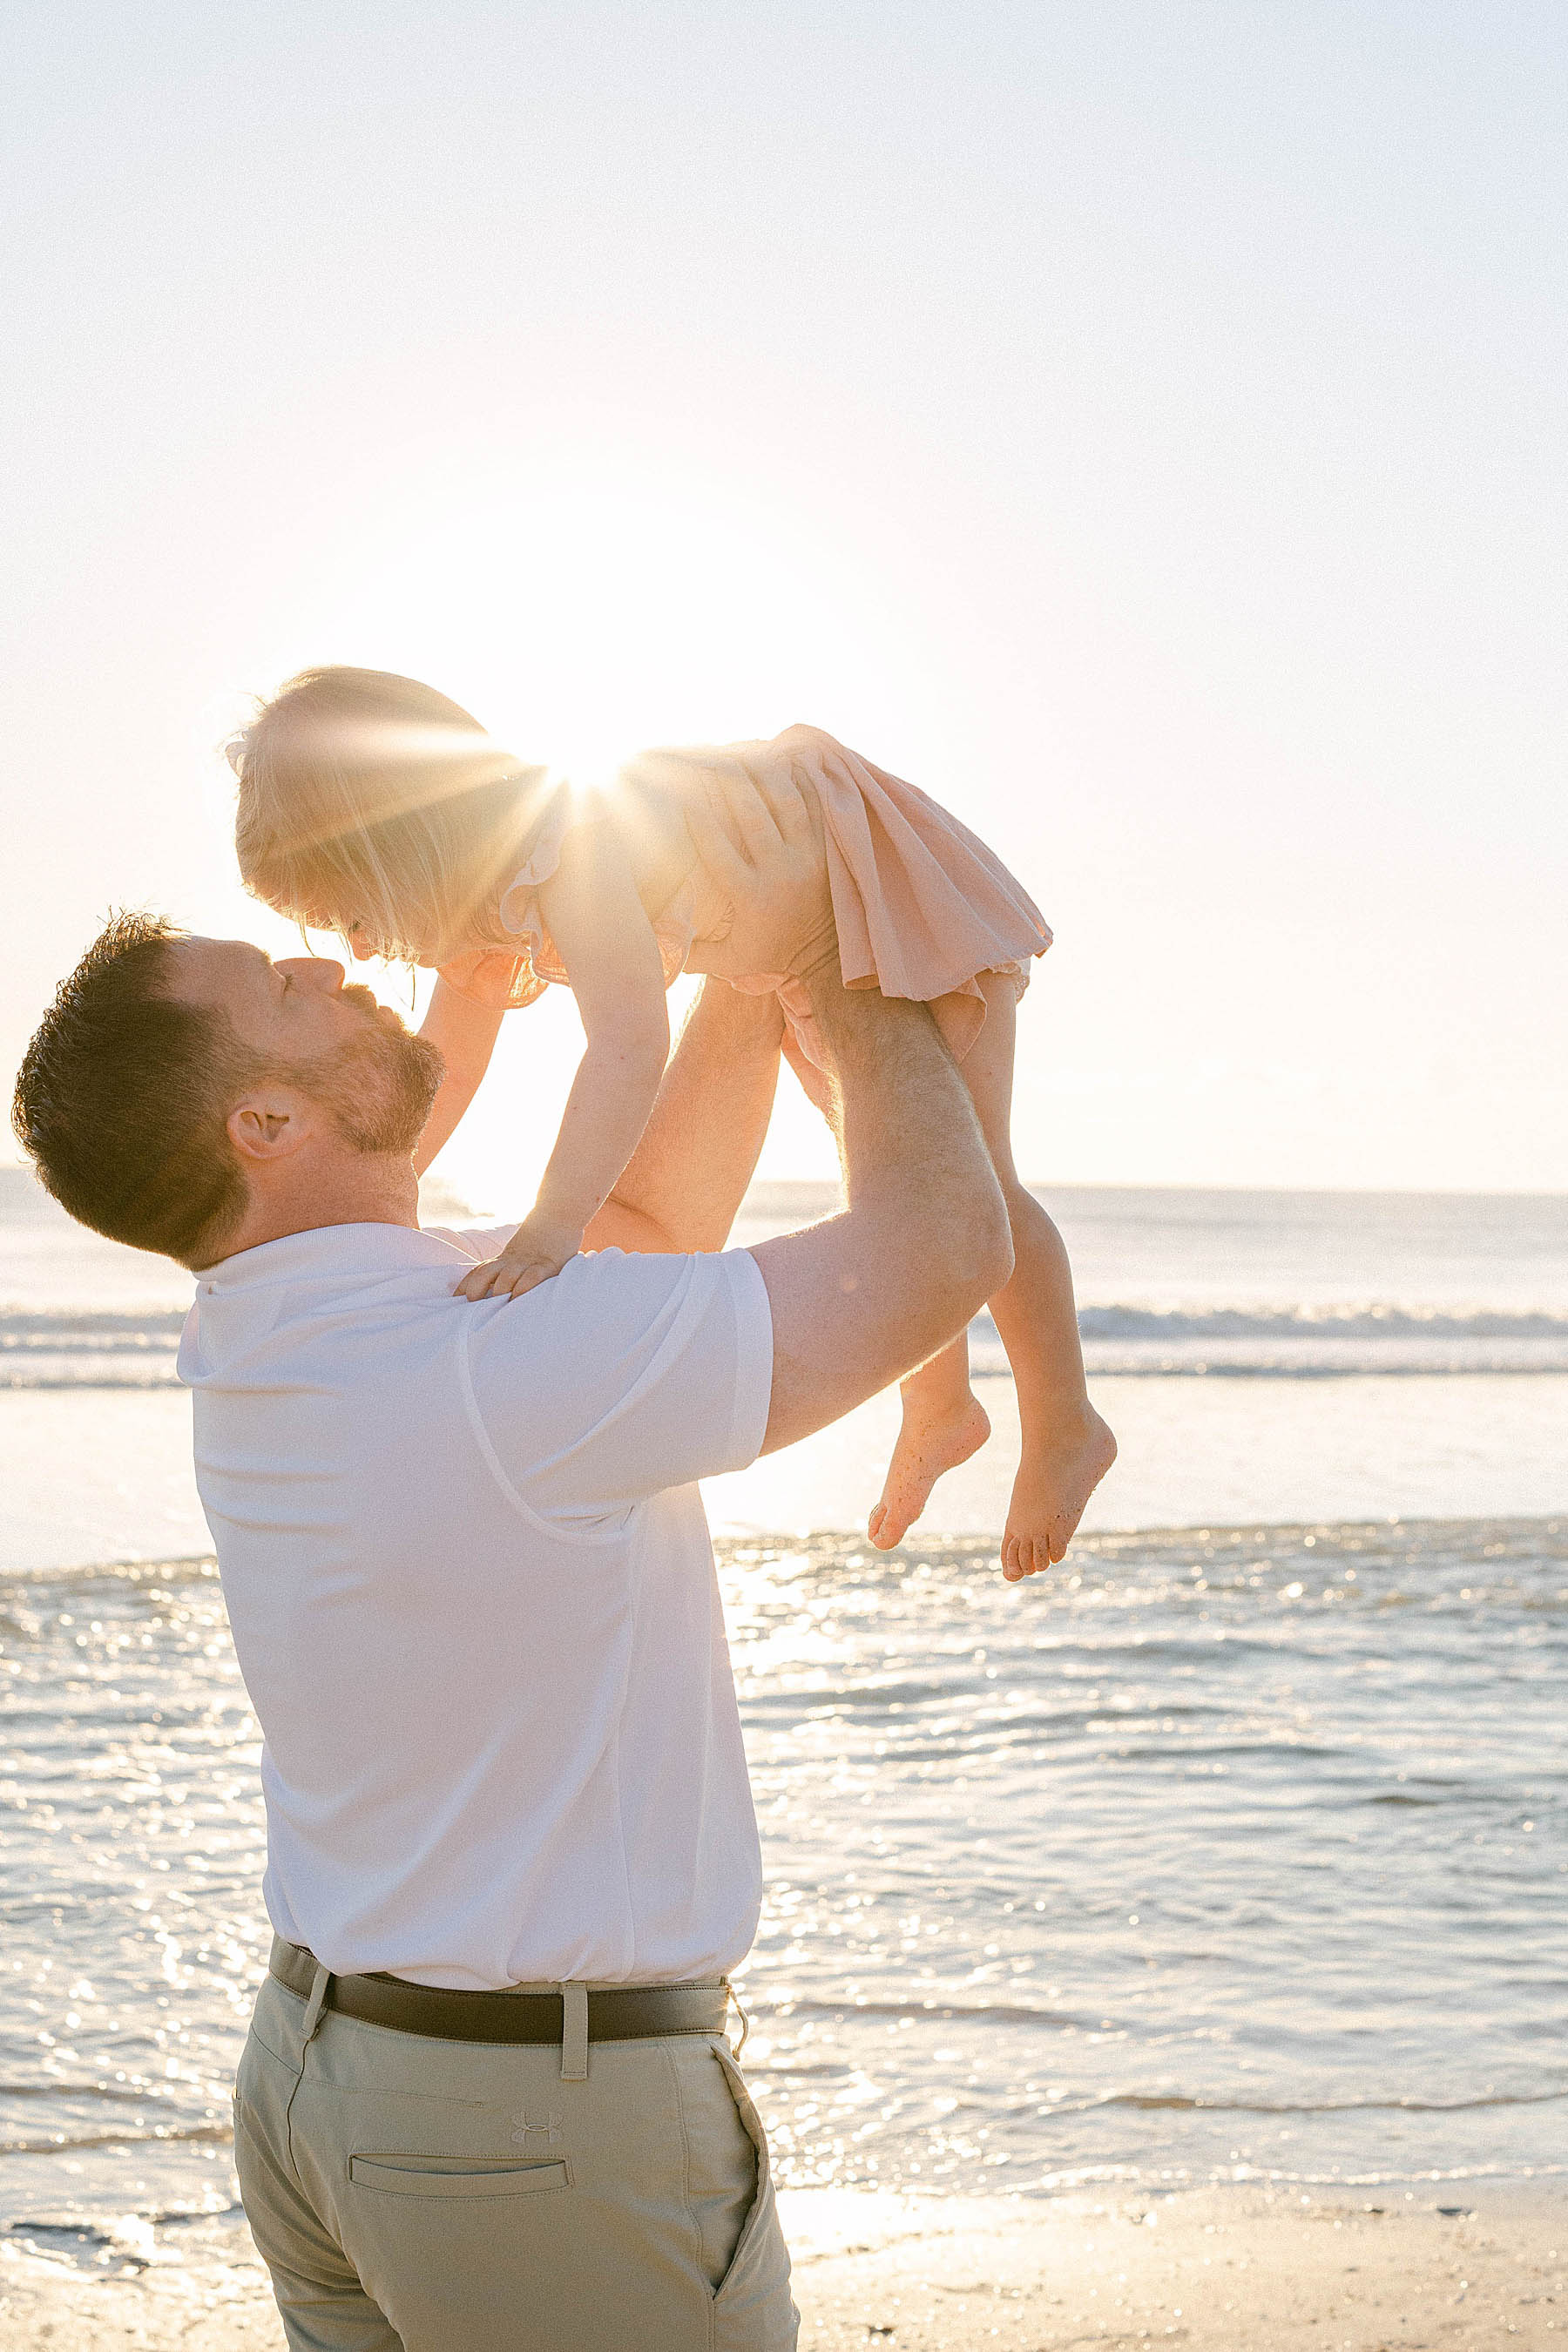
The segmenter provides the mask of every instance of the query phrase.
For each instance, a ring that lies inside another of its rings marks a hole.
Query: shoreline
[[[1188,2352],[1288,2352],[1299,2345],[1361,2352],[1409,2352],[1441,2344],[1466,2352],[1568,2343],[1568,2180],[1490,2180],[1310,2191],[1257,2184],[1052,2200],[923,2198],[848,2190],[783,2190],[780,2202],[795,2256],[803,2352],[1084,2352],[1084,2347],[1179,2344]],[[160,2231],[131,2221],[95,2267],[29,2248],[24,2224],[0,2243],[0,2336],[10,2352],[282,2352],[283,2339],[266,2277],[241,2222],[226,2218]]]

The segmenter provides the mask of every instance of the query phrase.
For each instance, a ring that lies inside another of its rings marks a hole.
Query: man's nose
[[[342,989],[346,977],[344,966],[335,959],[310,957],[280,961],[274,967],[293,980],[296,985],[309,987],[324,995],[335,995]]]

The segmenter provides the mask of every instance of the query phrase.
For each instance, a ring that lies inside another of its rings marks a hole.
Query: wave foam
[[[1078,1318],[1089,1370],[1102,1375],[1331,1377],[1351,1374],[1568,1372],[1568,1316],[1546,1311],[1447,1310],[1376,1302],[1330,1306],[1184,1306],[1163,1308],[1122,1303],[1085,1306]],[[176,1385],[175,1359],[184,1315],[179,1310],[61,1309],[0,1310],[0,1390],[38,1391],[165,1388]],[[1005,1377],[1009,1369],[992,1319],[983,1314],[971,1329],[976,1372]]]

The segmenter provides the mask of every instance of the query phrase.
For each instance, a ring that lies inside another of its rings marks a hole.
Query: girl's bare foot
[[[893,1548],[922,1511],[937,1478],[975,1453],[990,1434],[991,1422],[977,1398],[966,1390],[961,1402],[932,1414],[922,1410],[918,1395],[905,1394],[902,1425],[885,1480],[882,1496],[868,1517],[868,1537],[877,1549]]]
[[[1091,1494],[1117,1458],[1116,1441],[1107,1423],[1088,1403],[1070,1425],[1052,1430],[1050,1442],[1029,1451],[1021,1464],[1014,1485],[1002,1550],[1005,1575],[1011,1581],[1042,1570],[1062,1559]]]

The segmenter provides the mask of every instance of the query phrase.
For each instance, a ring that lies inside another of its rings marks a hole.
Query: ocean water
[[[1568,1202],[1097,1192],[1050,1196],[1072,1247],[1097,1389],[1124,1454],[1061,1575],[1009,1588],[993,1553],[1016,1445],[1009,1385],[984,1323],[973,1347],[995,1437],[898,1553],[877,1555],[858,1533],[897,1409],[884,1399],[818,1441],[710,1490],[768,1871],[767,1908],[744,1981],[752,2072],[783,2178],[792,2185],[971,2193],[1248,2179],[1379,2184],[1560,2174],[1568,2117]],[[112,2260],[150,2220],[232,2210],[227,2089],[264,1951],[258,1745],[187,1477],[184,1399],[170,1383],[184,1278],[73,1233],[16,1176],[0,1181],[0,2223],[85,2261]],[[754,1197],[742,1238],[829,1202]]]
[[[1088,1360],[1099,1400],[1121,1438],[1121,1460],[1086,1516],[1089,1529],[1410,1517],[1550,1515],[1568,1506],[1568,1199],[1094,1190],[1046,1194],[1072,1247]],[[191,1284],[176,1268],[74,1230],[22,1171],[0,1171],[0,1570],[188,1557],[207,1548],[189,1465],[189,1407],[173,1370]],[[710,1518],[729,1534],[863,1529],[898,1424],[897,1395],[889,1393],[816,1438],[708,1489]],[[982,1316],[972,1331],[972,1361],[997,1437],[938,1488],[927,1530],[981,1535],[1001,1527],[1018,1447],[1011,1381],[993,1326]],[[740,1244],[832,1210],[837,1196],[826,1187],[761,1187],[736,1229]],[[431,1221],[468,1213],[437,1195]]]

